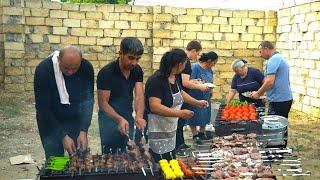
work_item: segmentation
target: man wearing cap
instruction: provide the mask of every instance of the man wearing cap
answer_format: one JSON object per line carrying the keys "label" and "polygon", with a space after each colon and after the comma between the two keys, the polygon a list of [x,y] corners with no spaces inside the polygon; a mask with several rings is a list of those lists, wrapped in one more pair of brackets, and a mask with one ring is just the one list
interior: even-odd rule
{"label": "man wearing cap", "polygon": [[270,109],[275,115],[279,115],[288,118],[288,114],[290,110],[292,104],[293,98],[289,78],[289,66],[287,62],[283,56],[279,52],[275,51],[274,46],[271,42],[267,41],[263,41],[259,46],[259,50],[261,57],[267,60],[265,71],[265,79],[263,85],[257,91],[252,93],[252,98],[257,99],[266,92],[267,97],[269,102]]}
{"label": "man wearing cap", "polygon": [[247,61],[243,59],[235,59],[231,65],[231,67],[235,73],[233,77],[231,87],[228,93],[226,100],[226,104],[228,104],[234,97],[237,92],[239,93],[239,98],[241,102],[247,101],[247,102],[251,103],[255,103],[255,105],[260,107],[264,105],[261,99],[253,99],[249,97],[245,97],[242,93],[256,91],[260,88],[263,83],[264,77],[264,75],[258,69],[246,66]]}

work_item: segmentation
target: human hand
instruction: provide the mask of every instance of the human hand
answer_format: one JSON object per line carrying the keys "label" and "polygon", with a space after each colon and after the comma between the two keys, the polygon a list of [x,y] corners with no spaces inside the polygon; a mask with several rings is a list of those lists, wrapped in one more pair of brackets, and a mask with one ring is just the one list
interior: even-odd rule
{"label": "human hand", "polygon": [[197,103],[199,107],[203,108],[207,108],[209,106],[208,101],[204,100],[198,100],[198,103]]}
{"label": "human hand", "polygon": [[181,110],[180,109],[179,116],[180,118],[185,119],[189,119],[193,117],[194,113],[195,112],[185,109]]}
{"label": "human hand", "polygon": [[77,139],[77,149],[83,150],[83,151],[87,149],[88,145],[87,133],[83,131],[80,131],[79,135]]}
{"label": "human hand", "polygon": [[257,91],[253,91],[251,95],[251,98],[254,99],[258,99],[260,96]]}
{"label": "human hand", "polygon": [[125,135],[129,133],[129,124],[127,120],[123,119],[121,119],[118,124],[118,126],[119,130],[122,135]]}
{"label": "human hand", "polygon": [[65,135],[62,140],[62,143],[65,150],[70,154],[74,154],[76,152],[76,148],[73,140],[67,135]]}
{"label": "human hand", "polygon": [[139,130],[143,131],[143,130],[146,126],[146,121],[142,118],[135,117],[135,123],[138,128],[139,128]]}
{"label": "human hand", "polygon": [[206,91],[210,90],[208,89],[210,88],[206,85],[204,84],[199,84],[199,90],[203,92]]}

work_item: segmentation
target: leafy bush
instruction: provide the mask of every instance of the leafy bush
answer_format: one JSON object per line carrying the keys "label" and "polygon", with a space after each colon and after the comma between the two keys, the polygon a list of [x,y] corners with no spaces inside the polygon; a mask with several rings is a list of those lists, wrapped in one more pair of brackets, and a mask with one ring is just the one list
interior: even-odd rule
{"label": "leafy bush", "polygon": [[78,3],[98,3],[113,4],[127,4],[132,0],[61,0],[61,2],[65,2]]}

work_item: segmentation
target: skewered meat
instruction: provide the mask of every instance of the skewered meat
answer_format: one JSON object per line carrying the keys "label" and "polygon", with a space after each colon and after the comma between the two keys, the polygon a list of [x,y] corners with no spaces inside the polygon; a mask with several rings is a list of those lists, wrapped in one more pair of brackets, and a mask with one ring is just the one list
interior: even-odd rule
{"label": "skewered meat", "polygon": [[230,166],[227,170],[226,176],[227,175],[229,175],[231,177],[237,177],[241,174],[239,172],[236,168],[232,168]]}
{"label": "skewered meat", "polygon": [[220,169],[212,173],[211,174],[212,178],[220,179],[224,179],[225,177],[225,173],[222,171],[224,170],[220,170]]}
{"label": "skewered meat", "polygon": [[256,160],[261,160],[262,157],[260,153],[250,153],[250,155],[251,159]]}
{"label": "skewered meat", "polygon": [[254,174],[253,177],[254,179],[263,178],[273,178],[274,176],[271,171],[265,171],[263,172]]}
{"label": "skewered meat", "polygon": [[144,157],[145,156],[147,160],[151,160],[151,158],[152,158],[150,153],[147,151],[145,151],[144,153]]}
{"label": "skewered meat", "polygon": [[143,135],[140,140],[140,142],[142,146],[146,145],[146,141]]}
{"label": "skewered meat", "polygon": [[249,133],[251,134],[247,134],[247,137],[252,139],[256,139],[257,135],[254,133]]}
{"label": "skewered meat", "polygon": [[137,148],[136,144],[133,140],[129,140],[127,144],[130,151],[131,150],[136,149]]}
{"label": "skewered meat", "polygon": [[248,153],[248,149],[246,148],[242,148],[236,147],[232,149],[233,154],[236,155],[242,155]]}
{"label": "skewered meat", "polygon": [[244,173],[246,173],[250,171],[249,167],[243,166],[245,167],[240,167],[238,168],[239,172]]}
{"label": "skewered meat", "polygon": [[215,168],[211,174],[213,178],[220,179],[238,179],[241,177],[248,176],[248,173],[253,179],[262,178],[274,178],[269,166],[262,165],[261,156],[255,134],[244,135],[238,134],[233,134],[230,136],[222,137],[218,137],[214,138],[213,143],[211,150],[212,154],[222,153],[223,158],[225,162],[221,163],[215,163]]}
{"label": "skewered meat", "polygon": [[93,155],[88,151],[78,152],[70,157],[69,166],[69,171],[74,172],[78,171],[80,175],[83,170],[90,172],[94,171],[99,172],[104,170],[113,171],[117,172],[122,170],[126,171],[130,169],[130,170],[135,171],[142,169],[146,165],[152,167],[153,163],[152,162],[152,158],[150,154],[148,151],[148,147],[143,140],[139,147],[132,141],[128,142],[129,147],[125,151],[121,151],[121,149],[117,149],[115,152],[110,149],[110,153],[102,155]]}

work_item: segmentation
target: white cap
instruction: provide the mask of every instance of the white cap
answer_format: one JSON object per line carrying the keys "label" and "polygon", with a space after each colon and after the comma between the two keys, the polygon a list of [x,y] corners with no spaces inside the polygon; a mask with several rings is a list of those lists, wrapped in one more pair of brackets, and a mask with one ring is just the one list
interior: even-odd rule
{"label": "white cap", "polygon": [[242,67],[245,66],[246,61],[245,61],[241,59],[237,59],[233,61],[231,65],[231,68],[234,69],[238,67]]}

